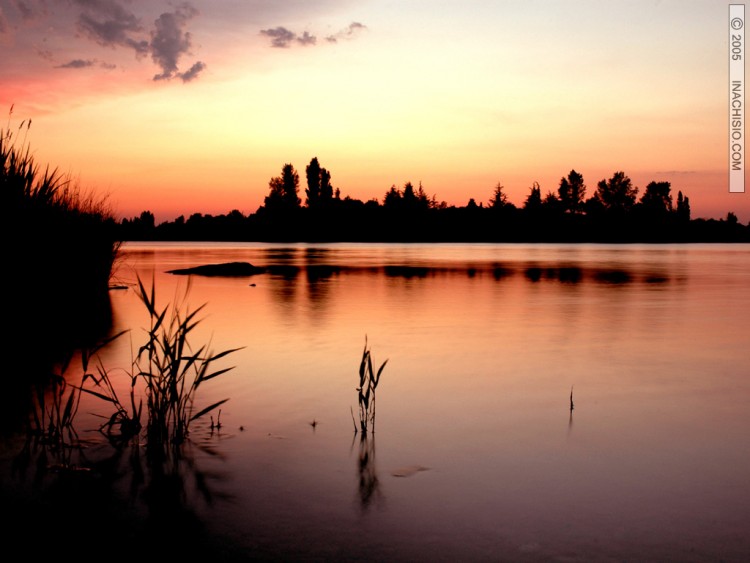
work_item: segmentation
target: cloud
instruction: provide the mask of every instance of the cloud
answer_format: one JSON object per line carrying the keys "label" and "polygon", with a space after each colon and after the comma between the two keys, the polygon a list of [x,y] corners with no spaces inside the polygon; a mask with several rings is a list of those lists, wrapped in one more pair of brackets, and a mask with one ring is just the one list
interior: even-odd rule
{"label": "cloud", "polygon": [[361,32],[367,29],[365,25],[358,22],[352,22],[350,25],[336,33],[325,37],[328,42],[336,43],[341,39],[351,39]]}
{"label": "cloud", "polygon": [[54,61],[54,56],[52,52],[48,49],[44,49],[39,47],[35,47],[36,53],[38,56],[44,60],[50,61]]}
{"label": "cloud", "polygon": [[[301,36],[283,26],[279,26],[274,28],[264,29],[260,31],[261,35],[265,35],[271,39],[271,46],[275,48],[289,48],[292,44],[297,43],[304,46],[313,46],[317,44],[317,37],[305,31]],[[365,25],[358,22],[352,22],[350,25],[334,34],[327,36],[326,39],[329,43],[335,43],[342,39],[352,39],[361,31],[367,29]]]}
{"label": "cloud", "polygon": [[295,39],[297,34],[283,27],[280,26],[273,29],[269,29],[261,30],[260,33],[271,38],[271,46],[277,48],[287,48]]}
{"label": "cloud", "polygon": [[113,0],[76,0],[77,4],[83,8],[83,12],[79,15],[77,24],[80,32],[101,45],[112,47],[122,46],[134,49],[137,59],[146,56],[149,51],[149,42],[138,37],[143,31],[143,27],[136,15],[126,9],[119,3]]}
{"label": "cloud", "polygon": [[180,78],[184,82],[190,82],[198,76],[200,72],[204,70],[206,66],[203,62],[199,61],[194,63],[191,68],[187,71],[183,73],[178,73],[176,76]]}
{"label": "cloud", "polygon": [[116,65],[104,62],[100,62],[95,60],[74,59],[66,63],[55,66],[54,68],[67,69],[79,69],[92,67],[97,66],[109,70],[116,68]]}
{"label": "cloud", "polygon": [[296,40],[299,43],[303,45],[315,45],[317,41],[317,38],[305,31],[302,36],[297,37]]}
{"label": "cloud", "polygon": [[91,60],[75,59],[66,63],[56,66],[55,68],[77,69],[90,67],[95,65],[97,61]]}
{"label": "cloud", "polygon": [[207,65],[200,61],[193,64],[189,70],[181,73],[179,69],[180,60],[192,50],[192,35],[187,29],[188,22],[200,13],[191,4],[184,2],[178,5],[171,11],[161,13],[154,21],[153,28],[149,31],[139,17],[126,7],[126,3],[121,0],[73,0],[81,11],[77,19],[77,29],[85,37],[102,46],[132,49],[137,59],[149,56],[161,71],[152,77],[155,81],[179,78],[184,82],[193,81]]}
{"label": "cloud", "polygon": [[205,64],[201,62],[194,63],[192,67],[185,73],[178,73],[178,63],[183,54],[189,54],[192,44],[192,38],[190,32],[184,30],[187,24],[199,12],[187,3],[183,3],[173,12],[163,12],[154,23],[156,29],[151,32],[150,50],[153,61],[162,68],[162,72],[154,76],[154,80],[161,80],[179,77],[185,82],[192,80],[205,68]]}

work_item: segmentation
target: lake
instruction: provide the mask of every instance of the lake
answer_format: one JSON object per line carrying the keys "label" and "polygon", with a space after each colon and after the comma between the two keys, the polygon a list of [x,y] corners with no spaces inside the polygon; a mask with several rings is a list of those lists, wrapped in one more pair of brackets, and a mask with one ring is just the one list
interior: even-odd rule
{"label": "lake", "polygon": [[[216,560],[531,561],[745,561],[750,555],[750,245],[358,244],[125,243],[114,281],[126,288],[111,291],[115,331],[130,330],[99,353],[101,364],[126,393],[126,370],[144,338],[149,318],[134,289],[137,276],[154,288],[159,306],[183,298],[194,309],[205,303],[192,341],[219,350],[243,348],[221,359],[219,367],[235,368],[200,387],[196,409],[227,398],[220,411],[194,421],[185,455],[160,482],[130,475],[133,453],[116,455],[94,429],[112,412],[104,401],[85,395],[75,423],[88,441],[86,479],[99,474],[97,489],[119,501],[104,507],[138,531],[164,517],[152,496],[174,486],[168,515],[186,546],[209,546]],[[366,344],[376,369],[387,359],[377,390],[376,431],[369,435],[355,434],[360,362]],[[265,269],[252,277],[173,276],[168,270],[241,260]],[[35,486],[32,473],[15,471],[4,483],[37,499],[37,487],[54,487],[54,475]],[[67,374],[69,382],[81,381],[74,366]],[[121,532],[132,541],[142,532]]]}

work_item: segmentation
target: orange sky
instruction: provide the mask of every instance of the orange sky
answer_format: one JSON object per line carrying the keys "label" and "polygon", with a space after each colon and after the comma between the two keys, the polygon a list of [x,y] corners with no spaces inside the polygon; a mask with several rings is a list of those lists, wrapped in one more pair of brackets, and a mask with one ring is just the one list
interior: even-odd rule
{"label": "orange sky", "polygon": [[148,208],[161,220],[194,213],[254,212],[268,192],[268,182],[289,161],[301,172],[316,155],[344,196],[381,199],[390,186],[421,182],[427,193],[451,204],[488,201],[497,182],[503,183],[511,201],[520,206],[534,181],[552,192],[572,168],[582,173],[591,196],[598,181],[621,169],[643,190],[650,180],[666,180],[690,197],[693,217],[723,217],[731,210],[744,222],[750,221],[750,195],[728,193],[727,4],[713,0],[687,1],[538,2],[334,0],[271,2],[114,0],[57,2],[0,1],[0,107],[14,107],[10,129],[29,117],[34,121],[27,137],[37,158],[75,176],[84,187],[108,196],[118,215],[130,217]]}

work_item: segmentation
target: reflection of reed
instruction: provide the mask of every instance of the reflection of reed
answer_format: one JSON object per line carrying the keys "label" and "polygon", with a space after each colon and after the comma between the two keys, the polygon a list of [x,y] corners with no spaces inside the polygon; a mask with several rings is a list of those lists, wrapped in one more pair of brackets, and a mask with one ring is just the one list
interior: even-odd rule
{"label": "reflection of reed", "polygon": [[571,386],[570,399],[569,420],[568,429],[568,433],[569,435],[572,430],[573,424],[573,412],[574,408],[573,395],[573,386]]}
{"label": "reflection of reed", "polygon": [[375,463],[375,441],[374,436],[369,436],[365,433],[360,434],[358,464],[358,491],[360,503],[363,510],[366,510],[373,502],[381,496],[379,479],[378,478]]}
{"label": "reflection of reed", "polygon": [[[153,548],[176,550],[181,556],[195,554],[211,542],[199,513],[201,506],[209,506],[228,496],[219,489],[224,476],[200,468],[193,446],[201,447],[192,441],[178,445],[173,444],[145,446],[133,442],[118,448],[106,443],[87,443],[80,447],[58,448],[32,436],[13,460],[11,480],[0,482],[0,494],[11,503],[3,508],[15,507],[10,540],[26,543],[25,548],[43,538],[50,555],[59,555],[59,548],[85,532],[85,541],[76,547],[84,553],[110,552],[116,544],[119,555],[137,556],[146,544]],[[175,541],[179,537],[189,534],[190,542]],[[201,453],[211,454],[208,448],[201,448]],[[139,542],[123,541],[139,537]]]}

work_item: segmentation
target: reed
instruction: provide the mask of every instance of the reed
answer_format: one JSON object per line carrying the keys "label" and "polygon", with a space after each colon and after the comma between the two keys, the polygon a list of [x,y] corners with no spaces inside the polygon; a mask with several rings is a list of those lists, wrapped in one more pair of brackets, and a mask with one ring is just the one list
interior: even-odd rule
{"label": "reed", "polygon": [[[118,397],[109,372],[100,366],[98,376],[90,375],[96,389],[81,387],[84,391],[111,403],[116,410],[100,428],[109,436],[124,440],[137,436],[142,427],[141,420],[145,401],[146,431],[147,443],[151,446],[182,443],[188,436],[192,422],[212,412],[229,399],[223,399],[202,408],[196,408],[196,393],[206,382],[230,371],[233,367],[214,369],[215,362],[242,348],[236,348],[214,353],[208,343],[195,348],[191,342],[191,334],[201,321],[198,316],[205,304],[191,311],[186,303],[189,286],[184,295],[164,307],[158,307],[154,283],[148,290],[138,277],[138,297],[148,311],[150,320],[146,341],[138,350],[128,374],[130,381],[128,407]],[[139,382],[143,389],[140,399],[136,405],[137,389]]]}
{"label": "reed", "polygon": [[[13,296],[17,306],[9,310],[8,326],[13,326],[10,337],[9,348],[17,351],[18,360],[10,370],[28,374],[28,379],[44,374],[54,363],[59,363],[70,350],[96,342],[110,328],[111,316],[108,289],[120,246],[115,218],[106,196],[101,197],[83,189],[70,177],[47,165],[43,167],[37,164],[27,139],[32,120],[25,120],[16,128],[11,128],[12,107],[6,129],[0,129],[0,208],[4,216],[1,227],[4,240],[11,241],[5,259],[7,293]],[[60,317],[68,320],[65,332],[58,330]],[[34,333],[36,342],[27,337]]]}
{"label": "reed", "polygon": [[[45,379],[36,382],[32,391],[32,407],[29,425],[29,433],[43,444],[59,451],[78,443],[78,435],[73,425],[73,421],[77,412],[80,400],[80,394],[77,388],[68,384],[63,376],[57,373],[50,373]],[[68,360],[62,366],[62,372],[67,368]]]}
{"label": "reed", "polygon": [[383,371],[388,361],[387,358],[375,373],[373,367],[372,356],[367,344],[367,338],[365,338],[365,344],[359,369],[358,405],[359,421],[359,429],[354,419],[353,408],[352,411],[352,416],[355,434],[360,430],[364,436],[369,431],[375,433],[375,415],[376,389]]}

